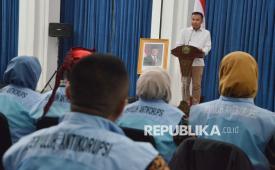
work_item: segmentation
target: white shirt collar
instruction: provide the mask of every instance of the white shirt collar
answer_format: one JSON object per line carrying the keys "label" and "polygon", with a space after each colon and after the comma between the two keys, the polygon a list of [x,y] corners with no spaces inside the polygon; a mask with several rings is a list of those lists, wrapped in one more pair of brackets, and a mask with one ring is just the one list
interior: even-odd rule
{"label": "white shirt collar", "polygon": [[190,28],[190,30],[197,32],[200,31],[200,32],[204,30],[203,29],[201,26],[198,30],[193,29],[192,25]]}

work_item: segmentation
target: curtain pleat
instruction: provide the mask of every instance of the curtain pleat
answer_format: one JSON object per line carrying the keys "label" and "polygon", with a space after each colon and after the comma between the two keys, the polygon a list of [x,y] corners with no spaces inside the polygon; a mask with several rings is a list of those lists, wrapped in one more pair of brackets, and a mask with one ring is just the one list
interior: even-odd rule
{"label": "curtain pleat", "polygon": [[3,77],[2,77],[5,70],[9,61],[13,58],[17,56],[18,50],[18,35],[19,15],[19,0],[1,0],[0,5],[0,20],[1,24],[0,29],[0,73],[1,82]]}

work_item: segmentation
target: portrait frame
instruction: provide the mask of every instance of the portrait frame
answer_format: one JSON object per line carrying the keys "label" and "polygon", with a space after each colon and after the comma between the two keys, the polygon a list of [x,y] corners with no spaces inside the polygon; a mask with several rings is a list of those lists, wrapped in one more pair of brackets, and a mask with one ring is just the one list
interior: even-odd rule
{"label": "portrait frame", "polygon": [[165,70],[169,69],[168,68],[168,50],[169,40],[167,39],[154,39],[144,38],[140,38],[139,54],[138,59],[138,67],[137,72],[138,74],[142,74],[143,71],[150,68],[159,67]]}

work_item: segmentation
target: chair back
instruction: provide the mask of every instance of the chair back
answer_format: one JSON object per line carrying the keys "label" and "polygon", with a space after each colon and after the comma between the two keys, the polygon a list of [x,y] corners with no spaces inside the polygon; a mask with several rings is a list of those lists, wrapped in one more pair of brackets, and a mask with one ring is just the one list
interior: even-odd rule
{"label": "chair back", "polygon": [[154,137],[150,135],[146,135],[145,137],[144,132],[145,131],[141,130],[132,128],[125,127],[121,127],[124,132],[126,136],[135,141],[147,142],[151,143],[154,147],[156,146],[155,142]]}
{"label": "chair back", "polygon": [[169,164],[171,170],[252,170],[254,169],[249,159],[245,153],[240,149],[237,146],[223,142],[206,139],[192,138],[188,138],[180,144],[173,156]]}
{"label": "chair back", "polygon": [[268,143],[265,151],[265,155],[268,160],[272,170],[275,169],[275,134],[274,134]]}
{"label": "chair back", "polygon": [[0,112],[0,140],[1,138],[0,145],[0,160],[1,158],[0,165],[0,170],[3,170],[4,169],[2,163],[2,158],[4,154],[12,144],[10,132],[9,127],[8,121],[6,117],[3,113]]}
{"label": "chair back", "polygon": [[59,118],[57,117],[50,117],[44,116],[46,117],[43,117],[39,119],[38,120],[36,124],[37,131],[38,130],[45,128],[46,128],[57,125],[59,122]]}

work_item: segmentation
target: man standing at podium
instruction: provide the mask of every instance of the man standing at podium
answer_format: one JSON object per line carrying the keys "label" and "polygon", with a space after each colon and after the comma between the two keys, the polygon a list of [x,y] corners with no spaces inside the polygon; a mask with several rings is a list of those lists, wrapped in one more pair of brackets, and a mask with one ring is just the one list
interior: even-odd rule
{"label": "man standing at podium", "polygon": [[[192,26],[188,28],[182,30],[181,32],[179,41],[177,42],[177,46],[186,45],[188,45],[196,47],[201,50],[205,54],[203,55],[207,55],[211,48],[211,41],[210,32],[202,27],[203,19],[203,14],[199,12],[193,12],[192,15]],[[192,67],[191,75],[190,75],[186,77],[182,76],[182,91],[183,101],[187,102],[189,106],[190,105],[194,105],[199,103],[200,102],[201,92],[201,83],[204,65],[204,59],[202,58],[195,58],[193,62]],[[190,101],[190,84],[192,78],[192,101]]]}

